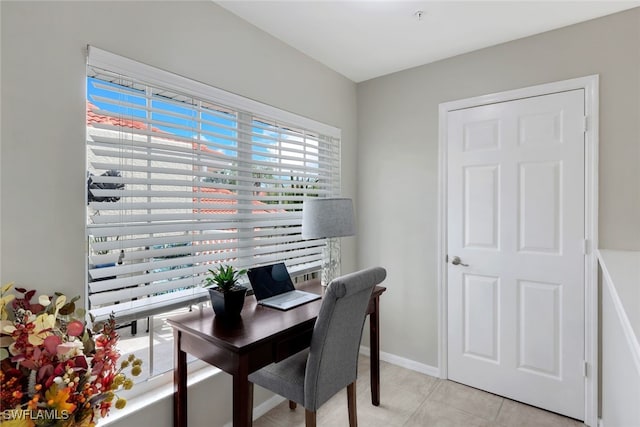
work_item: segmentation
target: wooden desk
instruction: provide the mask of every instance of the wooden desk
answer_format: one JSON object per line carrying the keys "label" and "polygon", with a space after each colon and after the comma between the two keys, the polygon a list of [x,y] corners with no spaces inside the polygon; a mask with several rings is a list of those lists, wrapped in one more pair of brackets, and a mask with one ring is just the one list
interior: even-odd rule
{"label": "wooden desk", "polygon": [[[187,374],[186,353],[190,354],[217,367],[233,376],[233,427],[248,427],[252,426],[253,386],[248,380],[249,374],[273,362],[277,362],[309,346],[313,329],[321,304],[321,300],[314,301],[287,311],[280,311],[258,305],[254,297],[250,296],[246,299],[241,319],[232,324],[221,322],[210,308],[167,319],[174,331],[174,427],[187,427]],[[378,406],[380,399],[379,376],[379,297],[387,289],[377,285],[373,292],[368,309],[370,317],[371,365],[371,386],[372,404]],[[299,289],[322,294],[324,289],[318,280],[310,280],[297,285]]]}

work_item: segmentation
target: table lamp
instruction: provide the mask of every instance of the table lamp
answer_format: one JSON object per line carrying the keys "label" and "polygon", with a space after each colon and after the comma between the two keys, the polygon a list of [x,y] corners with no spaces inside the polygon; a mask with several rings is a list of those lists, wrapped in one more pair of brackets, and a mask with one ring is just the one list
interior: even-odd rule
{"label": "table lamp", "polygon": [[318,239],[327,238],[326,243],[323,249],[323,256],[321,282],[323,286],[327,286],[331,280],[339,275],[340,247],[336,238],[355,235],[354,217],[352,200],[348,198],[312,198],[304,200],[303,205],[302,228],[302,238],[307,239]]}

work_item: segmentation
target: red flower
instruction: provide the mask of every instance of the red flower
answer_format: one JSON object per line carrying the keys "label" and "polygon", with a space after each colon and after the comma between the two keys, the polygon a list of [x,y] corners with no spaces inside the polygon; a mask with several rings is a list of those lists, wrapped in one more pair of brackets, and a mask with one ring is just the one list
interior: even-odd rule
{"label": "red flower", "polygon": [[68,323],[67,328],[67,334],[70,336],[77,337],[82,335],[84,331],[84,324],[79,321],[75,320]]}
{"label": "red flower", "polygon": [[59,336],[55,335],[50,335],[44,339],[44,343],[43,343],[47,351],[52,355],[56,355],[57,350],[57,346],[61,344],[62,342],[61,338]]}
{"label": "red flower", "polygon": [[36,291],[32,290],[27,291],[26,289],[22,288],[15,288],[16,292],[23,294],[22,298],[17,297],[12,301],[12,305],[15,311],[20,308],[31,311],[32,314],[37,314],[43,311],[45,307],[38,303],[31,303],[31,299],[35,295]]}

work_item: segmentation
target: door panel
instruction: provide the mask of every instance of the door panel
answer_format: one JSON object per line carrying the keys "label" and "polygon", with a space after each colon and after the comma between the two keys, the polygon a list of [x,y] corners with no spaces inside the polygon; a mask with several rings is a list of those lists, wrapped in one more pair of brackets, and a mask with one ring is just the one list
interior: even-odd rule
{"label": "door panel", "polygon": [[483,165],[481,166],[464,167],[464,247],[475,248],[490,248],[497,249],[499,240],[499,223],[498,207],[499,195],[498,191],[499,175],[499,165]]}
{"label": "door panel", "polygon": [[561,297],[561,286],[556,284],[527,281],[519,281],[518,329],[519,359],[518,368],[533,374],[551,376],[561,380],[560,368],[561,352],[561,327],[560,323]]}
{"label": "door panel", "polygon": [[519,145],[537,145],[556,144],[562,142],[562,128],[563,122],[562,111],[554,111],[535,114],[523,114],[519,119]]}
{"label": "door panel", "polygon": [[450,379],[579,419],[584,417],[584,380],[582,371],[584,348],[584,128],[584,90],[576,90],[449,112],[447,117],[448,153],[447,189],[448,257],[460,256],[461,263],[448,265],[448,371]]}
{"label": "door panel", "polygon": [[500,120],[487,120],[485,121],[477,121],[466,123],[464,129],[464,152],[497,149],[499,146],[499,138]]}
{"label": "door panel", "polygon": [[562,216],[562,207],[560,198],[562,167],[561,162],[552,161],[550,162],[538,162],[520,163],[519,168],[519,179],[520,185],[518,193],[519,205],[519,219],[518,223],[519,235],[519,251],[560,254],[560,220]]}
{"label": "door panel", "polygon": [[464,355],[479,358],[491,362],[498,363],[499,337],[499,320],[500,316],[498,295],[499,291],[499,279],[495,277],[472,275],[464,274],[464,280]]}

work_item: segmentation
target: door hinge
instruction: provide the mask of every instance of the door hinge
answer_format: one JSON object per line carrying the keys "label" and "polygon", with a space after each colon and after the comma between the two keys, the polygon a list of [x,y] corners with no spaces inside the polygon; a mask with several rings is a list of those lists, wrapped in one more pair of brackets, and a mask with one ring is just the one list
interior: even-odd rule
{"label": "door hinge", "polygon": [[583,239],[582,244],[583,248],[583,253],[584,255],[588,255],[590,252],[590,243],[588,239]]}
{"label": "door hinge", "polygon": [[586,379],[588,376],[588,362],[583,360],[582,363],[583,361],[582,371],[583,369],[583,375]]}
{"label": "door hinge", "polygon": [[588,130],[588,125],[589,119],[588,121],[588,116],[583,116],[583,120],[582,122],[583,128],[583,132],[587,132]]}

